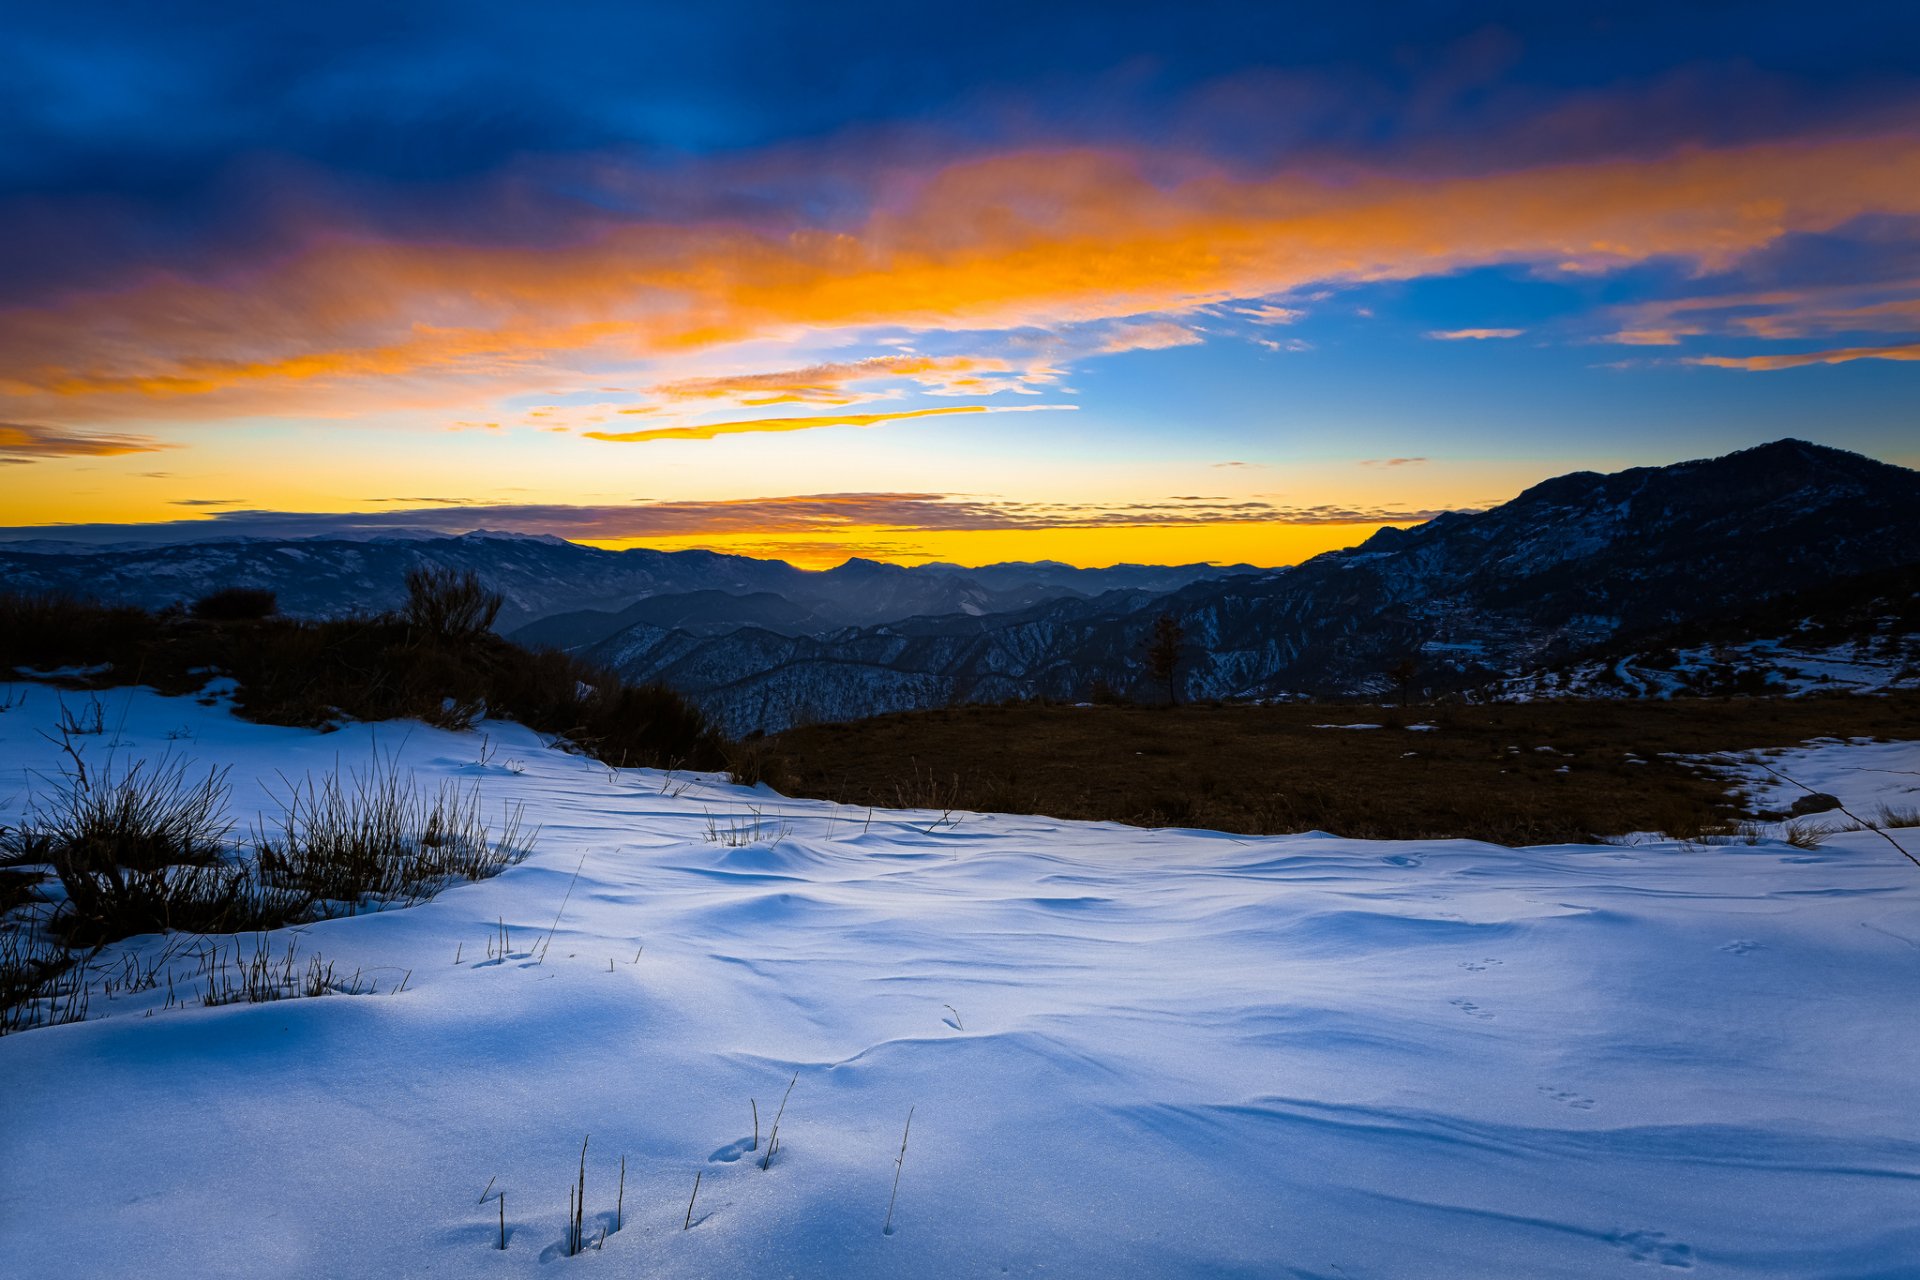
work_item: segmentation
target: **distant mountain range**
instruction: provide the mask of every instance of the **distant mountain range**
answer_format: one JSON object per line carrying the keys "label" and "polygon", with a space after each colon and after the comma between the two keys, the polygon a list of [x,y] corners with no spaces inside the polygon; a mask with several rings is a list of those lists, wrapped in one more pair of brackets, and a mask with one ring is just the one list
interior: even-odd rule
{"label": "distant mountain range", "polygon": [[1789,439],[1719,458],[1610,474],[1575,473],[1544,482],[1488,512],[1444,515],[1415,528],[1382,530],[1359,547],[1324,554],[1287,570],[1207,577],[1170,592],[1122,591],[979,617],[931,617],[797,637],[754,626],[707,636],[643,620],[598,642],[590,651],[632,678],[660,678],[695,696],[736,733],[960,701],[1039,696],[1080,700],[1100,687],[1152,696],[1145,677],[1145,641],[1156,617],[1171,613],[1188,637],[1181,682],[1186,697],[1236,699],[1385,694],[1396,688],[1390,669],[1410,661],[1413,684],[1426,691],[1465,691],[1566,662],[1590,650],[1695,621],[1740,613],[1772,598],[1920,562],[1920,473],[1828,448]]}
{"label": "distant mountain range", "polygon": [[1910,614],[1920,556],[1920,473],[1831,448],[1786,440],[1710,460],[1553,478],[1486,512],[1448,514],[1282,570],[1196,565],[1079,569],[1055,563],[897,566],[856,559],[827,572],[712,552],[608,551],[510,534],[371,540],[249,540],[108,549],[0,543],[0,574],[10,589],[63,591],[156,606],[234,585],[269,588],[289,613],[323,615],[399,604],[405,571],[423,562],[474,570],[506,599],[499,627],[520,642],[582,651],[636,680],[662,680],[695,698],[735,734],[967,701],[1039,696],[1080,700],[1100,689],[1152,697],[1143,650],[1155,618],[1170,613],[1187,636],[1179,682],[1185,698],[1256,699],[1387,694],[1399,667],[1420,690],[1521,697],[1816,687],[1821,655],[1844,645],[1871,669],[1845,678],[1841,687],[1887,687],[1911,661],[1911,626],[1888,633],[1886,619]]}
{"label": "distant mountain range", "polygon": [[784,562],[701,551],[603,550],[548,537],[480,531],[462,536],[283,539],[224,538],[207,542],[103,547],[53,540],[0,543],[0,582],[7,590],[61,593],[159,608],[232,586],[273,590],[284,613],[316,617],[397,607],[405,598],[405,573],[422,563],[474,571],[505,598],[498,629],[525,642],[575,649],[639,622],[662,623],[709,635],[748,625],[796,634],[875,624],[925,614],[985,615],[1061,599],[1079,599],[1120,588],[1164,592],[1221,574],[1252,571],[1250,566],[1117,566],[1089,570],[1054,562],[1010,563],[971,568],[939,563],[904,567],[857,558],[825,571],[802,570]]}

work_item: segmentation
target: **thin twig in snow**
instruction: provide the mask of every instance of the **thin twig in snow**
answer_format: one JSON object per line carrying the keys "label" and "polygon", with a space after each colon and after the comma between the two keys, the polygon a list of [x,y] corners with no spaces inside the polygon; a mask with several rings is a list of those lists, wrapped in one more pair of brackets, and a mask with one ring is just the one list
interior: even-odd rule
{"label": "thin twig in snow", "polygon": [[911,1106],[903,1133],[902,1145],[896,1160],[896,1172],[883,1234],[892,1235],[891,1220],[897,1195],[901,1171],[910,1133],[911,1121],[915,1108]]}
{"label": "thin twig in snow", "polygon": [[558,926],[584,863],[585,854],[583,853],[557,912],[555,920],[541,946],[539,959],[536,963],[543,964],[552,937]]}

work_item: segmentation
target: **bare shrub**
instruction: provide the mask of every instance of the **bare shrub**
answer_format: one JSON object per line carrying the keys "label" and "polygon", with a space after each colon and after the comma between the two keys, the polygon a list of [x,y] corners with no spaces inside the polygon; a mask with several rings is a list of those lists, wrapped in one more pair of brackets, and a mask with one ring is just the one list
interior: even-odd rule
{"label": "bare shrub", "polygon": [[23,928],[0,929],[0,1035],[85,1019],[90,989],[67,951]]}
{"label": "bare shrub", "polygon": [[210,769],[203,778],[190,778],[184,757],[106,766],[92,773],[75,753],[72,766],[59,778],[18,837],[22,855],[45,860],[66,894],[55,924],[72,942],[104,942],[140,933],[180,930],[199,932],[222,931],[276,924],[299,910],[301,904],[258,883],[250,863],[232,861],[225,769]]}
{"label": "bare shrub", "polygon": [[1786,823],[1783,828],[1783,837],[1788,844],[1796,848],[1810,851],[1819,849],[1825,837],[1831,834],[1833,829],[1826,824],[1802,819],[1795,819]]}
{"label": "bare shrub", "polygon": [[1870,819],[1851,829],[1896,828],[1909,828],[1920,827],[1920,806],[1898,806],[1882,802]]}
{"label": "bare shrub", "polygon": [[460,571],[441,566],[421,566],[409,571],[406,578],[408,598],[402,615],[410,626],[446,642],[471,640],[489,632],[503,604],[502,596],[487,588],[473,570]]}

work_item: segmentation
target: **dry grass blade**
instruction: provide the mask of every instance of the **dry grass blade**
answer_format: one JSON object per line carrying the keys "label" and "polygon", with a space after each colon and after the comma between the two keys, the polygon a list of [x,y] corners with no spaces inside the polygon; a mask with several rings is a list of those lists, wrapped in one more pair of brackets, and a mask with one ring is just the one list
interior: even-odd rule
{"label": "dry grass blade", "polygon": [[898,1191],[900,1176],[907,1148],[911,1125],[915,1107],[911,1107],[904,1129],[900,1150],[896,1160],[896,1171],[883,1233],[888,1236],[894,1233],[891,1223]]}
{"label": "dry grass blade", "polygon": [[783,1117],[786,1104],[797,1081],[797,1071],[784,1094],[769,1134],[768,1149],[763,1158],[760,1167],[764,1170],[769,1169],[772,1160],[778,1149],[780,1124]]}

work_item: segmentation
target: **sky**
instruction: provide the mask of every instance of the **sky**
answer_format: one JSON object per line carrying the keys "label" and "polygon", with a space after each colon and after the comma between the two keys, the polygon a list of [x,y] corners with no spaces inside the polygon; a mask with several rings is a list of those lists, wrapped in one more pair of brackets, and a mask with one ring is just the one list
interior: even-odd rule
{"label": "sky", "polygon": [[825,566],[844,560],[1286,563],[1443,510],[1489,506],[1552,474],[1681,461],[1793,436],[1920,466],[1920,6],[1888,4],[1182,4],[550,3],[110,4],[14,0],[0,72],[0,537],[160,538],[510,529],[608,546],[707,547]]}

